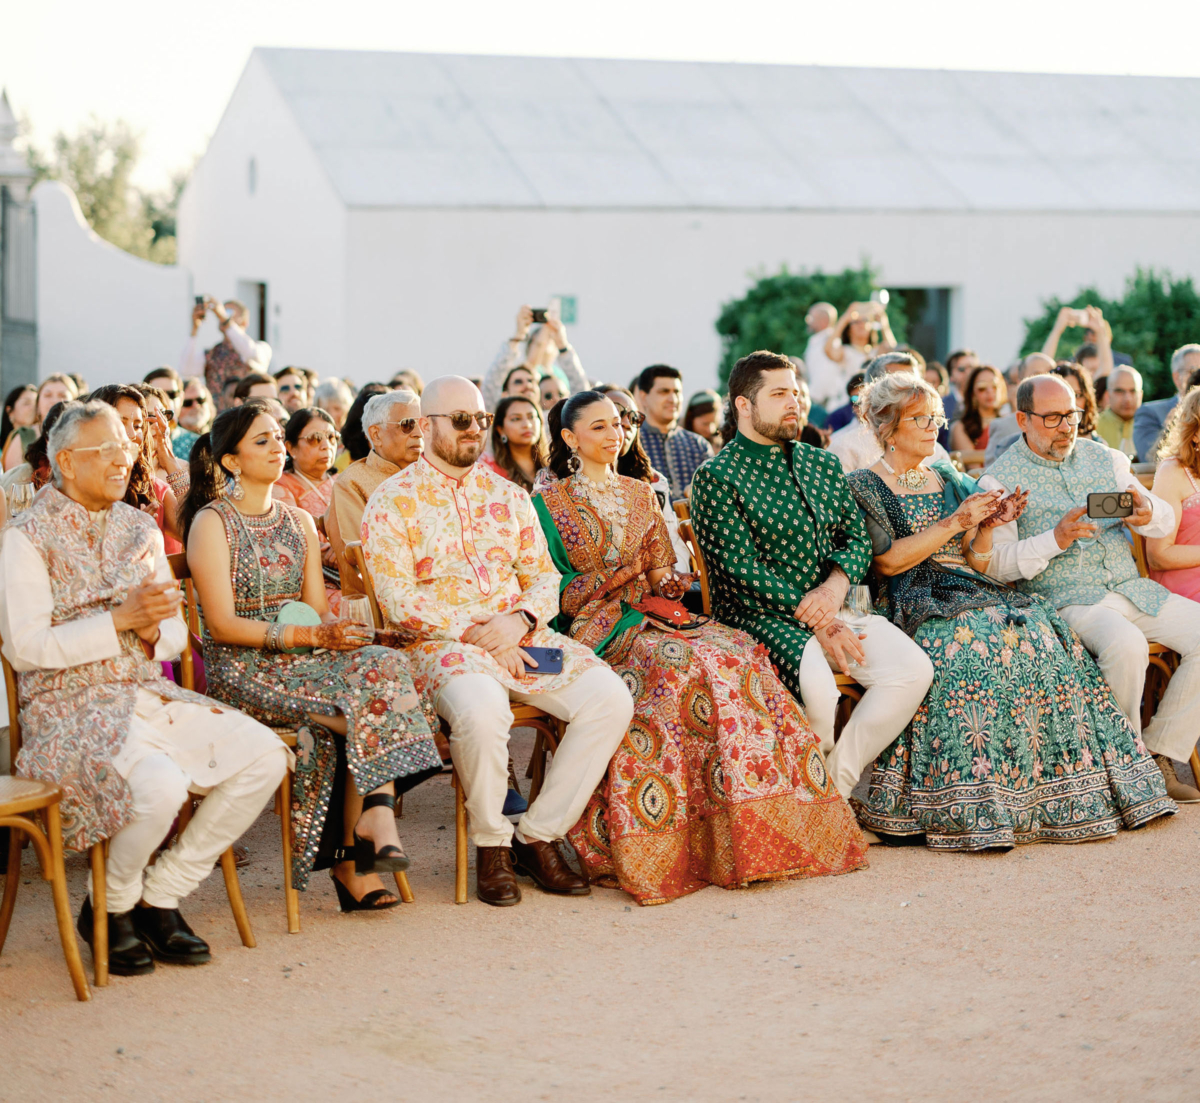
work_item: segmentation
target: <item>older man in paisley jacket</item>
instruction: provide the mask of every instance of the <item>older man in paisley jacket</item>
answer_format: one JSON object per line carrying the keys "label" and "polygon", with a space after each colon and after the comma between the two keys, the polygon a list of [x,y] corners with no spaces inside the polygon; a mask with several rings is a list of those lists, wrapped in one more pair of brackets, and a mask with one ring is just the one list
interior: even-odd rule
{"label": "older man in paisley jacket", "polygon": [[[15,765],[18,773],[59,785],[65,845],[79,851],[107,838],[107,919],[110,972],[123,976],[152,972],[155,959],[178,964],[199,964],[210,960],[210,950],[181,917],[178,904],[210,873],[217,858],[251,825],[282,779],[290,753],[268,727],[164,679],[160,663],[177,656],[189,641],[160,533],[152,517],[122,503],[135,451],[111,405],[69,403],[48,438],[54,481],[7,529],[0,555],[0,625],[4,654],[16,671],[23,744]],[[176,844],[143,871],[191,791],[207,796]],[[90,888],[78,922],[81,935],[92,944],[94,923]]]}

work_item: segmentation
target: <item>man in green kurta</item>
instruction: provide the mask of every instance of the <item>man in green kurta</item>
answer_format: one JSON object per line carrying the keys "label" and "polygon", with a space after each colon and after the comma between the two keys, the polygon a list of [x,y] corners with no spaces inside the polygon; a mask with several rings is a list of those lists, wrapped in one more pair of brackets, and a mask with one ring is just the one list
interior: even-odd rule
{"label": "man in green kurta", "polygon": [[[797,379],[790,361],[778,354],[759,351],[739,360],[730,375],[727,426],[738,431],[720,453],[697,471],[693,484],[691,510],[696,535],[708,567],[714,614],[722,622],[746,631],[766,646],[785,683],[801,701],[826,754],[831,775],[841,795],[848,796],[867,765],[903,731],[924,698],[933,678],[932,664],[918,645],[883,617],[853,614],[841,608],[849,587],[862,579],[871,561],[871,541],[836,456],[797,441],[800,429]],[[867,688],[835,747],[832,733],[839,694],[833,672],[835,666]]]}

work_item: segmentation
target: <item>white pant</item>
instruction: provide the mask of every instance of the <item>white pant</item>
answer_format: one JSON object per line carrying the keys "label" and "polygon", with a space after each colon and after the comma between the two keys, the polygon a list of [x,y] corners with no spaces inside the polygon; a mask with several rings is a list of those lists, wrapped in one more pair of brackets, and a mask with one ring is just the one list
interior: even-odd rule
{"label": "white pant", "polygon": [[[552,693],[528,694],[512,692],[511,699],[538,707],[567,723],[566,731],[548,769],[542,789],[516,827],[523,839],[551,842],[561,838],[578,819],[625,734],[633,714],[633,702],[620,677],[609,667],[592,667],[565,687]],[[510,846],[514,827],[502,814],[507,788],[508,741],[513,720],[508,689],[485,674],[470,673],[452,677],[436,699],[437,712],[449,722],[451,755],[466,797],[471,839],[477,846]]]}
{"label": "white pant", "polygon": [[1200,727],[1200,605],[1176,594],[1170,594],[1157,617],[1142,613],[1129,599],[1111,591],[1096,605],[1069,605],[1059,611],[1093,655],[1135,731],[1141,732],[1141,705],[1148,660],[1148,642],[1160,643],[1179,653],[1181,661],[1147,730],[1142,734],[1147,750],[1184,762],[1195,746]]}
{"label": "white pant", "polygon": [[143,872],[156,847],[161,843],[189,793],[188,777],[167,754],[157,753],[142,758],[125,778],[133,794],[134,819],[111,838],[106,869],[107,910],[112,914],[129,910],[142,899],[156,907],[174,908],[208,876],[220,855],[253,823],[281,781],[288,764],[287,750],[282,743],[209,791],[175,846],[163,853],[143,881]]}
{"label": "white pant", "polygon": [[839,696],[831,659],[815,636],[806,643],[798,673],[802,699],[809,722],[819,738],[833,782],[843,797],[849,796],[866,768],[904,730],[927,694],[933,678],[933,667],[924,650],[901,630],[879,615],[856,617],[838,614],[853,631],[867,638],[860,641],[866,660],[849,672],[866,690],[843,730],[840,739],[834,745],[834,723]]}

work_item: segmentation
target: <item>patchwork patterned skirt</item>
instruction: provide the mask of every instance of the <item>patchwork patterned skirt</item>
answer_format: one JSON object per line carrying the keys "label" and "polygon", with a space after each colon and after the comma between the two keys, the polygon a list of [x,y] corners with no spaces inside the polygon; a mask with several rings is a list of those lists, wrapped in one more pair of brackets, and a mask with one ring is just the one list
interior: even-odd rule
{"label": "patchwork patterned skirt", "polygon": [[867,846],[849,808],[831,784],[816,738],[801,710],[777,677],[764,648],[743,632],[713,624],[685,635],[643,625],[615,666],[636,703],[633,722],[584,813],[568,836],[592,881],[624,889],[642,905],[663,903],[712,884],[732,889],[759,880],[838,874],[866,866]]}
{"label": "patchwork patterned skirt", "polygon": [[[429,702],[416,694],[405,658],[394,650],[372,645],[352,651],[292,654],[220,645],[210,639],[204,644],[210,694],[270,726],[297,728],[296,765],[292,791],[293,879],[296,888],[305,889],[311,871],[332,865],[332,852],[341,842],[344,787],[335,783],[347,769],[362,796],[393,780],[399,794],[441,771],[442,763],[431,733],[430,722],[438,723]],[[348,731],[344,738],[309,721],[309,714],[345,716]]]}
{"label": "patchwork patterned skirt", "polygon": [[914,637],[931,659],[936,674],[929,692],[907,729],[876,760],[862,825],[898,836],[924,833],[929,848],[967,851],[1037,842],[1079,842],[1110,836],[1175,811],[1157,765],[1121,711],[1099,669],[1074,632],[1048,605],[1041,601],[1019,611],[996,606],[924,621]]}

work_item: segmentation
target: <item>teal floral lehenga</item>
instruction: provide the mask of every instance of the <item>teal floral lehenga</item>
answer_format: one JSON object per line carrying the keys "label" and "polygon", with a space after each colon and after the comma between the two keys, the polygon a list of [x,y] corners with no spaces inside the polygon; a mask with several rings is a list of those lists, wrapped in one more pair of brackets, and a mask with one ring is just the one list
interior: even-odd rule
{"label": "teal floral lehenga", "polygon": [[[876,760],[862,825],[889,835],[924,835],[929,848],[952,850],[977,850],[1037,842],[1077,842],[1107,837],[1175,811],[1153,759],[1121,711],[1096,664],[1073,631],[1042,598],[1020,593],[967,567],[956,535],[930,558],[903,573],[884,580],[877,607],[924,648],[935,668],[933,685],[909,726]],[[979,485],[944,462],[932,465],[944,486],[929,493],[898,496],[871,470],[856,471],[847,478],[866,517],[875,555],[952,513]]]}

